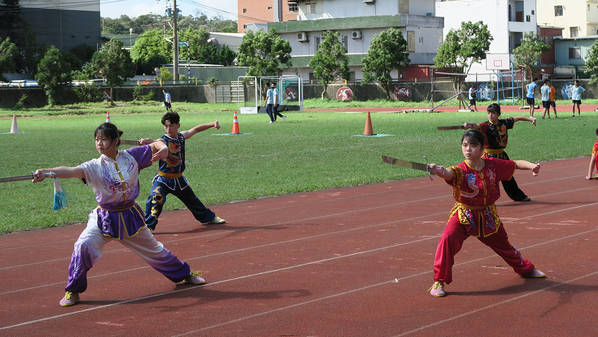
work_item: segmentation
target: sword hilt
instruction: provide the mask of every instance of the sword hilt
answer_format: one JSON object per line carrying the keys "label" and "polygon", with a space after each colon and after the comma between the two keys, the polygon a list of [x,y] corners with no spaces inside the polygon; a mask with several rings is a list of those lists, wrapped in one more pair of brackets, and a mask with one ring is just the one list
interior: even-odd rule
{"label": "sword hilt", "polygon": [[427,164],[427,171],[430,179],[433,180],[433,179],[431,175],[430,164],[428,158],[425,156],[422,157],[426,160]]}

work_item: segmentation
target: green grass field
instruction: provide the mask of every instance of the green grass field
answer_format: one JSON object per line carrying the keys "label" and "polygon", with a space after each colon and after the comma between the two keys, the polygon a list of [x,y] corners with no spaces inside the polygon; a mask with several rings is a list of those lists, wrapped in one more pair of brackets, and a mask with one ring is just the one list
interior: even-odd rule
{"label": "green grass field", "polygon": [[[311,112],[287,112],[288,121],[269,124],[267,115],[239,115],[240,131],[249,135],[225,136],[212,135],[231,133],[234,105],[175,104],[181,116],[181,131],[199,124],[219,120],[222,126],[221,130],[209,129],[188,140],[186,152],[187,167],[185,174],[193,188],[203,202],[208,205],[300,192],[424,176],[424,173],[385,164],[381,160],[382,154],[423,163],[424,154],[437,164],[452,165],[463,160],[459,144],[462,131],[437,131],[436,126],[486,121],[486,113],[372,113],[374,133],[395,135],[391,137],[355,137],[363,133],[366,118],[364,113]],[[1,114],[10,116],[14,113],[38,117],[17,119],[21,134],[0,134],[0,177],[24,175],[38,168],[75,165],[99,156],[94,146],[93,132],[97,126],[105,121],[105,106],[100,105],[92,114],[64,115],[65,109],[58,109],[49,117],[47,111],[33,110],[14,111],[2,110]],[[85,222],[89,213],[97,204],[91,187],[85,187],[77,179],[64,179],[60,182],[73,198],[67,207],[57,212],[51,211],[53,190],[51,179],[37,184],[26,181],[1,184],[0,234],[25,230]],[[537,128],[526,122],[518,122],[510,132],[508,152],[511,158],[541,161],[590,155],[595,136],[598,112],[582,112],[582,118],[571,118],[569,113],[561,113],[559,119],[539,120]],[[159,137],[164,133],[160,120],[163,110],[157,105],[141,105],[121,110],[111,110],[111,120],[124,132],[123,139],[139,137]],[[141,172],[141,195],[137,201],[144,208],[157,164]],[[165,210],[184,208],[183,204],[175,197],[170,196]],[[11,119],[0,120],[0,132],[10,132]],[[516,114],[504,113],[503,117],[527,114],[523,112]]]}

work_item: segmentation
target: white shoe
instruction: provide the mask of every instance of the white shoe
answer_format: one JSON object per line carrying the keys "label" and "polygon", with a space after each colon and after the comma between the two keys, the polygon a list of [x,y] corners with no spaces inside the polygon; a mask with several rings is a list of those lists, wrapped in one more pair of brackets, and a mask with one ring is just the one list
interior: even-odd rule
{"label": "white shoe", "polygon": [[431,295],[435,297],[442,297],[446,295],[444,289],[443,290],[444,283],[442,282],[436,281],[433,285],[429,290]]}

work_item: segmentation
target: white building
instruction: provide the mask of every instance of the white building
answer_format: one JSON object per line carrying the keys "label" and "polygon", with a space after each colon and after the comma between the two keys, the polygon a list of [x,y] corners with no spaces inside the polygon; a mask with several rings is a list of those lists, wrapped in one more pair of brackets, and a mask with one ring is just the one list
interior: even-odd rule
{"label": "white building", "polygon": [[400,74],[396,71],[392,74],[393,78],[406,77],[428,77],[420,73],[427,72],[427,67],[420,67],[433,64],[433,59],[442,40],[443,19],[434,16],[435,6],[433,0],[294,0],[293,5],[297,13],[297,21],[292,21],[269,23],[268,28],[275,28],[281,37],[291,43],[293,67],[284,70],[283,74],[297,74],[313,80],[313,74],[308,65],[322,39],[322,33],[329,31],[339,31],[341,39],[347,50],[352,78],[359,80],[363,79],[362,60],[367,54],[373,36],[392,27],[401,29],[407,42],[411,66]]}
{"label": "white building", "polygon": [[[436,15],[444,18],[444,37],[452,29],[458,30],[461,26],[461,22],[466,21],[476,22],[481,21],[486,24],[493,38],[488,54],[511,54],[511,61],[513,61],[512,54],[513,49],[519,46],[524,33],[529,32],[537,32],[536,0],[452,0],[450,1],[436,1]],[[482,60],[482,63],[474,64],[469,72],[468,81],[486,81],[490,80],[490,75],[480,75],[491,73],[486,66],[486,62]]]}
{"label": "white building", "polygon": [[538,24],[541,26],[553,26],[564,27],[563,34],[563,38],[568,38],[583,37],[593,35],[598,35],[598,1],[576,0],[537,0]]}

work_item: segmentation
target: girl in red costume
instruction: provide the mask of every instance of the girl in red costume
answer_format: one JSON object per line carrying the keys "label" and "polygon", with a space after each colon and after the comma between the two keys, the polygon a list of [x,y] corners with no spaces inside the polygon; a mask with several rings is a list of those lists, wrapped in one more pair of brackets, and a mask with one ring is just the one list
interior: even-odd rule
{"label": "girl in red costume", "polygon": [[[597,140],[593,147],[592,151],[592,155],[590,160],[588,172],[587,176],[584,178],[587,180],[598,177],[598,175],[596,176],[592,176],[592,172],[594,171],[594,168],[598,168],[597,161],[598,146],[598,142]],[[596,134],[598,137],[598,129],[596,129]]]}
{"label": "girl in red costume", "polygon": [[449,220],[440,239],[436,253],[434,264],[434,283],[430,290],[430,294],[435,297],[445,296],[444,285],[452,283],[452,267],[454,263],[454,257],[460,250],[464,241],[470,236],[476,237],[483,243],[492,249],[500,256],[521,276],[539,278],[546,277],[544,273],[539,270],[529,261],[521,256],[520,252],[509,243],[507,234],[498,216],[495,204],[500,195],[499,181],[508,180],[513,176],[515,169],[531,170],[534,176],[538,175],[540,165],[521,160],[515,161],[490,158],[482,158],[484,151],[484,134],[478,130],[470,130],[465,133],[462,139],[462,151],[466,161],[457,165],[447,168],[433,164],[429,165],[431,172],[445,179],[447,183],[453,187],[453,195],[456,202],[449,215]]}

